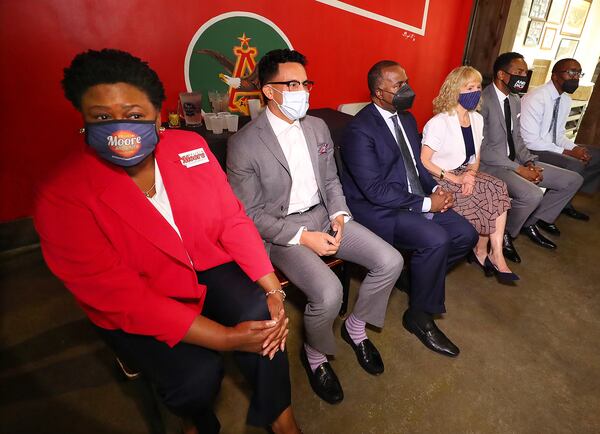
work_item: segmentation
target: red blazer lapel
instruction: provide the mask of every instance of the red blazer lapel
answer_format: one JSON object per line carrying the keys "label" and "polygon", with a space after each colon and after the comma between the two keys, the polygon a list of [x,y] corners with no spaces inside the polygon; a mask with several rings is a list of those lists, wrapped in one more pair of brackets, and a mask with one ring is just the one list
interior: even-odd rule
{"label": "red blazer lapel", "polygon": [[174,219],[181,234],[184,240],[195,240],[195,227],[202,223],[199,221],[194,221],[198,216],[197,208],[199,202],[203,201],[203,192],[199,192],[194,186],[188,171],[194,169],[188,169],[183,166],[178,155],[157,147],[156,155],[156,159],[170,203]]}
{"label": "red blazer lapel", "polygon": [[123,169],[116,167],[110,167],[111,165],[98,160],[96,156],[90,156],[95,166],[90,172],[94,174],[94,183],[98,193],[98,198],[121,217],[126,224],[164,252],[178,260],[187,266],[191,267],[189,259],[181,240],[175,231],[159,212],[147,199]]}

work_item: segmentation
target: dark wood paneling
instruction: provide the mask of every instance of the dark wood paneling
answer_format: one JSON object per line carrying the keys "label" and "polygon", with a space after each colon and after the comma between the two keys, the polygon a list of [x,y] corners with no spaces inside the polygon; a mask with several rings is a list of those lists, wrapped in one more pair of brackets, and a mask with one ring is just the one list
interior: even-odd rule
{"label": "dark wood paneling", "polygon": [[591,145],[600,146],[600,83],[597,81],[589,101],[575,140],[577,144]]}
{"label": "dark wood paneling", "polygon": [[493,64],[498,55],[511,4],[511,0],[475,0],[473,7],[470,34],[465,49],[465,53],[463,63],[474,67],[482,73],[485,85],[492,81],[492,74]]}

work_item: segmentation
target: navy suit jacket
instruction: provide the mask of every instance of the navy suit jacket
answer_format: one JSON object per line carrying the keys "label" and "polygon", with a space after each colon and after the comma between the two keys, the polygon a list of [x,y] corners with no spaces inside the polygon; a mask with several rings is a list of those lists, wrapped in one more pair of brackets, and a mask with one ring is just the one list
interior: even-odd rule
{"label": "navy suit jacket", "polygon": [[[397,143],[384,120],[373,104],[369,104],[357,114],[344,131],[341,149],[343,168],[341,179],[347,203],[355,219],[393,245],[394,228],[400,211],[411,211],[421,214],[424,196],[409,193],[405,166]],[[425,193],[429,195],[437,184],[422,164],[420,158],[421,147],[416,122],[412,114],[407,112],[400,112],[399,118],[415,157],[417,170]]]}

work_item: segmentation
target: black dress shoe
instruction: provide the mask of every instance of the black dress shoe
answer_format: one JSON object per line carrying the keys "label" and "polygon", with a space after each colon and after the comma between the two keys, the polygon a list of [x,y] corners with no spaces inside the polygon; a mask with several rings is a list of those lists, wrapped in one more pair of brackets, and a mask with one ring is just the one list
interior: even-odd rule
{"label": "black dress shoe", "polygon": [[405,329],[415,335],[428,348],[435,352],[452,357],[456,357],[460,352],[459,348],[450,341],[441,330],[439,330],[433,320],[432,318],[420,325],[413,317],[408,309],[403,316],[403,325]]}
{"label": "black dress shoe", "polygon": [[560,234],[560,231],[558,227],[553,223],[548,223],[542,220],[538,220],[536,224],[539,228],[550,234],[557,236],[561,235]]}
{"label": "black dress shoe", "polygon": [[505,233],[503,237],[503,254],[505,258],[511,260],[512,262],[519,263],[522,261],[514,246],[512,241],[512,237],[509,234]]}
{"label": "black dress shoe", "polygon": [[488,277],[492,277],[495,273],[494,274],[494,269],[491,267],[486,263],[482,264],[477,257],[473,251],[471,250],[467,256],[467,260],[469,264],[473,264],[473,263],[479,266],[483,271],[485,276]]}
{"label": "black dress shoe", "polygon": [[574,219],[585,221],[587,221],[591,218],[589,216],[583,213],[578,211],[574,208],[571,206],[569,206],[564,208],[561,212],[561,213],[566,215]]}
{"label": "black dress shoe", "polygon": [[488,256],[487,258],[486,256],[485,263],[486,266],[492,268],[493,272],[496,276],[497,280],[501,283],[508,283],[516,281],[520,279],[518,275],[512,272],[501,272],[491,261]]}
{"label": "black dress shoe", "polygon": [[555,249],[557,247],[556,244],[542,235],[535,224],[521,228],[521,232],[526,235],[535,243],[545,248],[551,249]]}
{"label": "black dress shoe", "polygon": [[363,369],[370,374],[374,375],[378,375],[384,372],[384,365],[379,352],[370,340],[366,339],[357,344],[354,343],[347,330],[344,322],[341,329],[341,337],[351,346],[355,353],[358,361]]}
{"label": "black dress shoe", "polygon": [[315,393],[323,400],[331,404],[336,404],[342,401],[344,396],[341,385],[329,362],[322,363],[313,373],[310,367],[305,350],[302,348],[301,355],[301,359],[309,378],[310,385]]}

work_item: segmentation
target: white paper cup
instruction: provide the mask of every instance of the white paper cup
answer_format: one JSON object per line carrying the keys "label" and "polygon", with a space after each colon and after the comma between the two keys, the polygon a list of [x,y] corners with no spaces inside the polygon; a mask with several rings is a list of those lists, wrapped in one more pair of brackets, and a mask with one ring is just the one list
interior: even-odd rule
{"label": "white paper cup", "polygon": [[212,132],[212,119],[216,117],[217,116],[213,113],[205,113],[203,116],[203,117],[207,130],[211,130]]}
{"label": "white paper cup", "polygon": [[227,125],[227,129],[231,132],[236,132],[238,129],[238,124],[239,118],[237,115],[229,114],[228,115],[224,117]]}
{"label": "white paper cup", "polygon": [[212,128],[212,132],[215,134],[222,134],[224,129],[225,119],[221,117],[216,116],[211,119]]}

